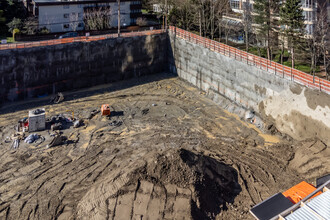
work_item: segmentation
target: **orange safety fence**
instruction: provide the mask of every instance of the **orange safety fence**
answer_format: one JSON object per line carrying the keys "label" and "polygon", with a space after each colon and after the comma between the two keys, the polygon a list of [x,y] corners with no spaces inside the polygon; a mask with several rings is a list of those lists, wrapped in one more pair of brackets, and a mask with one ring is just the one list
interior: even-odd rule
{"label": "orange safety fence", "polygon": [[[83,36],[79,37],[69,38],[50,40],[41,41],[24,43],[18,43],[6,44],[0,45],[0,50],[3,50],[18,49],[36,47],[45,46],[49,46],[54,45],[71,43],[78,42],[89,42],[108,39],[110,38],[114,38],[118,37],[118,34],[105,34],[107,35],[91,36],[87,37]],[[149,30],[151,31],[131,32],[125,33],[121,33],[120,37],[129,37],[140,36],[153,35],[163,33],[166,31],[162,30]]]}
{"label": "orange safety fence", "polygon": [[[317,189],[312,185],[304,181],[302,181],[302,182],[296,185],[284,192],[282,194],[287,198],[293,203],[295,204],[302,200],[314,191]],[[317,192],[313,197],[310,198],[313,198],[321,194],[321,192]]]}
{"label": "orange safety fence", "polygon": [[211,50],[221,54],[237,60],[257,67],[268,72],[279,76],[295,82],[313,89],[317,89],[326,93],[330,94],[330,81],[308,74],[290,67],[285,66],[283,65],[238,49],[216,41],[206,38],[200,36],[176,27],[170,26],[169,30],[176,35],[176,36],[192,43],[198,44]]}

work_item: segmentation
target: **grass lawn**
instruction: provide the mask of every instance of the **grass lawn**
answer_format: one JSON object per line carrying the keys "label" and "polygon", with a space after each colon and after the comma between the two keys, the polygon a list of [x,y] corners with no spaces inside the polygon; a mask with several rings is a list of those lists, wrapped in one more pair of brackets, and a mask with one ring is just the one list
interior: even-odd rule
{"label": "grass lawn", "polygon": [[[311,68],[309,64],[308,63],[298,62],[296,61],[295,65],[295,69],[302,71],[309,74],[311,73]],[[291,67],[291,59],[289,58],[289,54],[286,50],[284,53],[283,61],[284,59],[283,65],[290,67]],[[248,52],[258,56],[259,56],[258,48],[256,47],[250,47]],[[260,48],[260,53],[261,57],[266,58],[267,58],[267,50],[264,48]],[[279,52],[273,57],[273,61],[276,62],[280,63],[280,56]],[[318,66],[317,65],[316,72],[318,72],[320,71],[320,67]]]}
{"label": "grass lawn", "polygon": [[[14,43],[15,42],[13,38],[14,37],[0,36],[0,41],[3,40],[3,39],[7,39],[7,43]],[[2,42],[0,42],[0,43],[1,43]]]}
{"label": "grass lawn", "polygon": [[14,43],[15,42],[13,38],[14,37],[7,37],[7,43]]}

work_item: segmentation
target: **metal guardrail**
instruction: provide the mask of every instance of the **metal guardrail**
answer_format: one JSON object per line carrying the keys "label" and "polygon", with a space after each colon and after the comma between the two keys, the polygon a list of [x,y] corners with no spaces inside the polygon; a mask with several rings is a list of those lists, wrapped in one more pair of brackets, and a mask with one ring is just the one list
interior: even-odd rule
{"label": "metal guardrail", "polygon": [[[85,37],[85,36],[69,38],[50,40],[39,41],[35,42],[19,43],[8,44],[0,45],[0,50],[8,50],[15,49],[28,48],[46,46],[56,45],[63,44],[79,42],[89,42],[103,40],[111,38],[117,38],[119,34],[105,34],[107,35],[102,35]],[[121,32],[120,37],[128,37],[141,36],[158,34],[166,32],[163,30],[152,30],[150,31],[132,32],[122,33]]]}
{"label": "metal guardrail", "polygon": [[270,73],[272,73],[288,80],[290,80],[305,86],[325,92],[330,95],[330,81],[316,77],[295,69],[269,60],[255,55],[238,49],[216,41],[202,37],[192,33],[176,27],[170,26],[169,30],[173,33],[178,37],[190,42],[197,44],[216,52],[229,57],[248,64],[248,65],[255,66]]}

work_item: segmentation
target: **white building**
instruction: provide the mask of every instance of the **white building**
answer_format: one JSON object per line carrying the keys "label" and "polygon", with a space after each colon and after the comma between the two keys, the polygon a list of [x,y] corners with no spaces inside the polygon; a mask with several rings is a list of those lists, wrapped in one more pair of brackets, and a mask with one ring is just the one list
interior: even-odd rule
{"label": "white building", "polygon": [[[317,10],[317,0],[301,0],[301,5],[303,10],[303,14],[305,18],[305,22],[304,22],[306,26],[306,33],[311,34],[313,31],[313,25],[315,22]],[[245,3],[246,5],[247,0],[230,0],[230,6],[233,11],[237,13],[243,13],[243,8]],[[248,1],[250,2],[252,10],[253,10],[253,4],[254,4],[253,0]]]}
{"label": "white building", "polygon": [[[164,13],[162,12],[166,11],[166,6],[163,4],[153,4],[153,11],[157,13]],[[167,8],[168,14],[169,14],[173,7],[174,6],[168,5]]]}
{"label": "white building", "polygon": [[[43,28],[45,27],[52,33],[58,32],[79,31],[84,30],[84,14],[90,9],[100,9],[109,11],[110,21],[110,27],[118,27],[118,2],[115,0],[49,0],[31,0],[28,7],[33,14],[38,18],[39,28]],[[142,5],[140,1],[121,0],[120,3],[121,26],[128,26],[136,24],[136,19],[142,15],[141,10]]]}

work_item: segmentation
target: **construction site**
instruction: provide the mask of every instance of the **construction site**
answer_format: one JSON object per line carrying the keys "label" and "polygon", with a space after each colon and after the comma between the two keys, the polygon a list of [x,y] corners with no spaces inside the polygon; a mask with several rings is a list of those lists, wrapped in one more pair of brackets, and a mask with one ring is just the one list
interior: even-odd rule
{"label": "construction site", "polygon": [[[203,42],[191,35],[183,34],[171,27],[168,33],[143,33],[138,36],[124,36],[120,38],[106,38],[49,45],[25,46],[0,51],[1,105],[0,114],[0,219],[294,219],[293,215],[307,208],[313,216],[307,219],[329,219],[330,157],[330,81],[315,79],[307,86],[298,80],[308,81],[310,76],[303,76],[298,72],[279,68],[278,64],[266,63],[248,54],[239,53],[208,40]],[[323,201],[317,210],[312,204],[318,199]],[[22,56],[27,56],[22,64]]]}

